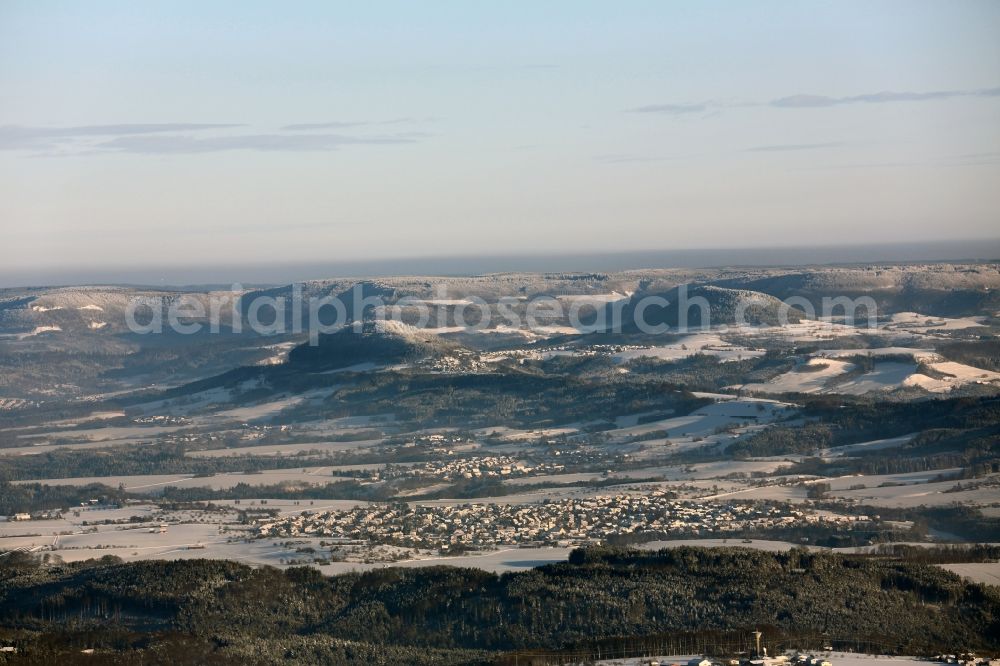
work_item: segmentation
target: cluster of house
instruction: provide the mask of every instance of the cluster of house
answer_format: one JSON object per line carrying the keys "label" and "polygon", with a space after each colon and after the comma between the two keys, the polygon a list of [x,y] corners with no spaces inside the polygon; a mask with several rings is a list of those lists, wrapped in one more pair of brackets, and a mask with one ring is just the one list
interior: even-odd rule
{"label": "cluster of house", "polygon": [[[805,654],[800,652],[791,657],[787,654],[769,655],[767,647],[762,645],[763,632],[756,630],[752,634],[754,638],[754,647],[753,651],[739,652],[737,656],[725,659],[714,659],[703,656],[697,656],[687,661],[687,666],[832,666],[831,662],[825,657]],[[652,660],[645,663],[645,666],[667,666],[667,662]],[[824,644],[822,649],[829,653],[835,648],[830,644]],[[678,662],[669,666],[682,666]]]}
{"label": "cluster of house", "polygon": [[[448,549],[456,546],[476,549],[512,545],[569,545],[598,542],[610,536],[641,532],[658,532],[668,535],[704,536],[802,525],[816,519],[814,515],[786,505],[764,503],[704,504],[674,499],[669,493],[657,490],[645,495],[620,495],[552,500],[531,504],[509,504],[410,505],[402,503],[373,504],[346,510],[303,514],[257,523],[258,537],[330,537],[418,548]],[[852,522],[865,517],[830,515],[823,520]]]}
{"label": "cluster of house", "polygon": [[[29,513],[27,512],[20,512],[9,515],[6,519],[10,522],[18,521],[41,520],[49,520],[62,518],[63,510],[41,510]],[[101,508],[101,500],[95,498],[78,504],[80,508]]]}
{"label": "cluster of house", "polygon": [[26,512],[20,512],[9,515],[6,519],[9,522],[16,522],[34,520],[52,520],[62,518],[62,512],[59,510],[49,510],[45,511],[38,511],[30,513]]}
{"label": "cluster of house", "polygon": [[[792,661],[799,666],[832,666],[831,662],[824,657],[813,655],[799,654],[795,655]],[[786,658],[785,661],[789,661]]]}
{"label": "cluster of house", "polygon": [[431,372],[448,373],[474,372],[478,373],[492,371],[492,367],[476,356],[467,352],[461,351],[456,351],[451,354],[432,358],[424,362]]}
{"label": "cluster of house", "polygon": [[181,416],[167,415],[150,415],[148,416],[139,416],[132,418],[132,422],[137,424],[176,425],[186,425],[191,423],[190,419]]}
{"label": "cluster of house", "polygon": [[961,664],[965,666],[1000,666],[1000,659],[987,657],[978,657],[974,653],[968,652],[956,654],[943,654],[934,656],[934,661],[950,664]]}
{"label": "cluster of house", "polygon": [[502,360],[511,359],[522,363],[526,360],[533,359],[546,359],[559,356],[595,356],[596,352],[590,348],[584,348],[574,345],[547,345],[544,350],[528,349],[511,349],[482,352],[479,358],[488,363],[496,363]]}
{"label": "cluster of house", "polygon": [[368,471],[368,480],[373,481],[411,477],[431,478],[444,481],[454,481],[484,478],[511,478],[530,475],[559,473],[565,469],[565,464],[542,462],[530,465],[512,456],[499,456],[476,456],[445,461],[436,461],[410,466],[401,466],[389,465],[384,468]]}

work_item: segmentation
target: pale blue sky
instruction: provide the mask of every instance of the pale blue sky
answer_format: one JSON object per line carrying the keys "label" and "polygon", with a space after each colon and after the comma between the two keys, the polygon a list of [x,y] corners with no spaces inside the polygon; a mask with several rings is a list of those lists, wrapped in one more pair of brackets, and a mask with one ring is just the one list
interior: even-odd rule
{"label": "pale blue sky", "polygon": [[0,5],[0,259],[5,268],[311,261],[417,256],[823,244],[996,237],[1000,215],[1000,6],[998,2],[588,2],[490,3],[6,2]]}

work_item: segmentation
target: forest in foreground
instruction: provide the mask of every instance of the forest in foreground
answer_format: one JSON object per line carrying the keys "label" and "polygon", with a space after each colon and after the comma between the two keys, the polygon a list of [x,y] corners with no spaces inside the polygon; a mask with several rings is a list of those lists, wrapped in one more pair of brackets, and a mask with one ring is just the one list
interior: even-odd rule
{"label": "forest in foreground", "polygon": [[252,568],[235,562],[207,560],[122,562],[112,557],[67,564],[16,552],[0,560],[0,644],[18,648],[17,663],[396,663],[461,664],[530,662],[529,654],[607,654],[644,645],[717,654],[737,652],[752,629],[764,628],[774,648],[816,648],[829,642],[838,649],[876,649],[883,653],[914,654],[1000,649],[1000,588],[972,583],[899,550],[870,555],[846,555],[797,549],[779,554],[739,548],[678,548],[650,551],[606,547],[574,550],[568,562],[503,575],[455,567],[391,568],[326,577],[313,568]]}

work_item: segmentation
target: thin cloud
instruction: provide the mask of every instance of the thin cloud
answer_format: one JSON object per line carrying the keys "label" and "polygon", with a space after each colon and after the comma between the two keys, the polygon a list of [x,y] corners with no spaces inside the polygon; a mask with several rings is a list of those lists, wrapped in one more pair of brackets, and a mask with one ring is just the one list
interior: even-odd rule
{"label": "thin cloud", "polygon": [[710,103],[687,104],[660,104],[643,106],[626,110],[627,112],[634,113],[652,113],[672,115],[683,115],[701,113],[705,112],[710,108]]}
{"label": "thin cloud", "polygon": [[781,108],[815,108],[835,106],[838,102],[836,98],[818,95],[798,94],[790,96],[776,99],[769,102],[770,106]]}
{"label": "thin cloud", "polygon": [[136,123],[134,124],[115,124],[55,127],[39,127],[12,125],[0,126],[0,150],[39,149],[79,139],[107,136],[125,136],[174,132],[183,131],[187,132],[194,131],[232,128],[243,126],[238,124],[174,123]]}
{"label": "thin cloud", "polygon": [[918,92],[901,92],[887,91],[843,97],[832,97],[819,95],[799,94],[772,100],[770,106],[782,108],[814,108],[853,104],[874,104],[900,102],[912,102],[941,100],[962,97],[993,97],[1000,96],[1000,88],[991,88],[972,90],[953,90]]}
{"label": "thin cloud", "polygon": [[989,151],[985,152],[968,153],[959,155],[952,159],[950,163],[954,165],[961,166],[990,165],[1000,163],[1000,151]]}
{"label": "thin cloud", "polygon": [[229,128],[243,126],[239,124],[167,123],[142,123],[140,124],[116,124],[58,127],[34,127],[10,125],[0,127],[0,137],[13,136],[28,137],[92,136],[111,135],[140,134],[211,129]]}
{"label": "thin cloud", "polygon": [[621,164],[634,163],[657,162],[664,161],[666,158],[652,156],[629,154],[605,154],[601,155],[596,155],[592,158],[597,162],[605,164]]}
{"label": "thin cloud", "polygon": [[945,90],[920,92],[906,91],[886,91],[839,97],[823,95],[800,93],[773,99],[763,103],[730,103],[714,101],[699,103],[680,103],[656,104],[627,109],[629,113],[655,113],[680,117],[731,108],[769,106],[775,108],[807,109],[814,108],[825,108],[855,104],[874,104],[944,100],[956,98],[981,98],[1000,97],[1000,87],[963,90]]}
{"label": "thin cloud", "polygon": [[199,137],[188,135],[130,136],[116,138],[96,145],[95,150],[102,151],[143,154],[191,154],[243,150],[271,152],[286,151],[296,152],[311,151],[332,151],[350,145],[385,145],[415,143],[416,138],[409,135],[377,136],[373,137],[353,137],[336,134],[258,134],[250,135],[215,137]]}
{"label": "thin cloud", "polygon": [[957,156],[962,159],[974,159],[987,158],[1000,157],[1000,151],[991,151],[990,152],[986,152],[968,153]]}
{"label": "thin cloud", "polygon": [[[279,152],[329,151],[350,145],[382,145],[412,143],[431,135],[419,132],[401,132],[381,135],[359,136],[321,132],[304,132],[309,126],[295,126],[302,132],[244,134],[213,131],[244,127],[239,124],[155,123],[54,127],[0,126],[0,150],[34,151],[34,157],[86,156],[121,153],[142,154],[191,154],[240,150]],[[371,123],[317,123],[315,127],[370,125],[387,125],[407,121],[403,118]]]}
{"label": "thin cloud", "polygon": [[279,129],[286,131],[310,131],[332,129],[340,129],[367,126],[379,126],[400,124],[414,122],[420,122],[420,120],[413,118],[404,117],[378,121],[336,121],[309,123],[304,123],[285,125]]}
{"label": "thin cloud", "polygon": [[898,161],[894,162],[854,163],[834,165],[804,166],[787,170],[790,172],[805,171],[834,171],[843,170],[897,168],[904,168],[926,166],[926,163],[917,161]]}
{"label": "thin cloud", "polygon": [[364,126],[372,123],[362,121],[360,122],[347,122],[331,121],[333,122],[292,124],[281,127],[280,129],[286,131],[311,131],[327,129],[339,129]]}
{"label": "thin cloud", "polygon": [[844,146],[843,142],[826,142],[824,143],[800,144],[782,144],[757,146],[746,149],[745,152],[774,152],[797,151],[804,151]]}

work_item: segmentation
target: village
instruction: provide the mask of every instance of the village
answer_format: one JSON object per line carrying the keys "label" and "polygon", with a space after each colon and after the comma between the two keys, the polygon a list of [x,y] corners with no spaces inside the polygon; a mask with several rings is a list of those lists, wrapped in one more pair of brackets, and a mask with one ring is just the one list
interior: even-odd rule
{"label": "village", "polygon": [[358,473],[371,482],[399,478],[427,478],[445,481],[455,481],[463,479],[492,478],[510,478],[533,475],[557,473],[565,470],[565,465],[556,463],[544,462],[532,465],[511,456],[474,456],[446,461],[434,461],[411,466],[387,464],[384,468],[362,471]]}
{"label": "village", "polygon": [[669,492],[655,490],[645,495],[619,495],[561,499],[523,505],[487,503],[412,505],[400,502],[376,504],[344,510],[314,513],[307,511],[278,520],[264,520],[257,524],[259,538],[331,537],[335,539],[414,548],[435,549],[445,552],[468,549],[488,549],[505,546],[565,546],[600,543],[609,537],[642,532],[661,533],[666,536],[712,536],[823,523],[834,529],[872,521],[870,517],[862,515],[847,516],[814,513],[777,503],[707,504],[678,500]]}

